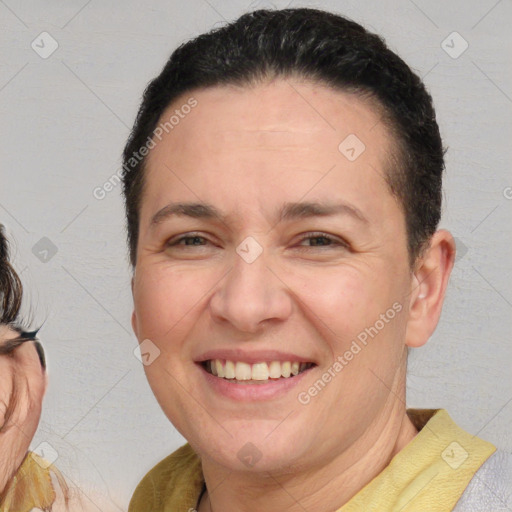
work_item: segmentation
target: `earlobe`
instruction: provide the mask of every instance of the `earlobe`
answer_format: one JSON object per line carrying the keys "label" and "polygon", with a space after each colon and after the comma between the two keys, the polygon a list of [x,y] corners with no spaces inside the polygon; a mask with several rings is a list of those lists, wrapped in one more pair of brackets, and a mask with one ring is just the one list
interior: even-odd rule
{"label": "earlobe", "polygon": [[432,236],[429,247],[422,256],[416,267],[411,283],[409,316],[408,321],[406,339],[406,344],[411,347],[418,347],[425,344],[435,329],[439,320],[449,278],[455,258],[455,244],[452,236],[447,230],[439,230]]}

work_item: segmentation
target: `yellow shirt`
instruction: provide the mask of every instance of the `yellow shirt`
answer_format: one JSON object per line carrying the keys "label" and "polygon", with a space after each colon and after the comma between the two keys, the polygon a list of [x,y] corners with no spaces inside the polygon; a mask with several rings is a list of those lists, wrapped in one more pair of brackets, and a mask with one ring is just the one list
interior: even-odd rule
{"label": "yellow shirt", "polygon": [[[452,510],[478,469],[497,450],[493,444],[471,435],[456,425],[444,409],[408,409],[407,413],[419,432],[401,451],[394,456],[387,467],[364,487],[336,512],[446,512]],[[200,459],[189,445],[185,444],[150,470],[138,485],[130,503],[129,512],[190,512],[195,509],[204,483]]]}

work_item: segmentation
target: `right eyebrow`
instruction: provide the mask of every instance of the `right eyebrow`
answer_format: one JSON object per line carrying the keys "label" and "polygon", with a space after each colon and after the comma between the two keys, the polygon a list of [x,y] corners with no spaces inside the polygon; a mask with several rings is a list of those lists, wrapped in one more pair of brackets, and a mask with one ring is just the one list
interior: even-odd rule
{"label": "right eyebrow", "polygon": [[158,211],[151,219],[150,226],[153,227],[173,216],[188,216],[194,218],[202,218],[218,220],[224,222],[226,221],[226,216],[222,215],[214,206],[206,203],[170,203]]}

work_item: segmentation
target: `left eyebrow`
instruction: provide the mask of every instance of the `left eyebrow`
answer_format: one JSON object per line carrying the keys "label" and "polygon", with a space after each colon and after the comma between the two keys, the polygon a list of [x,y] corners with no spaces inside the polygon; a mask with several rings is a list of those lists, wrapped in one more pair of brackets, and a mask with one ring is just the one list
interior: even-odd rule
{"label": "left eyebrow", "polygon": [[309,202],[295,202],[293,203],[286,203],[281,210],[279,216],[280,221],[291,220],[301,218],[305,218],[319,216],[346,215],[350,216],[362,223],[369,224],[368,220],[358,208],[348,203],[343,202],[331,203]]}
{"label": "left eyebrow", "polygon": [[[283,205],[279,211],[277,217],[279,222],[312,217],[322,217],[336,215],[347,215],[364,224],[369,224],[368,220],[358,208],[348,203],[343,202],[331,203],[309,202],[288,202]],[[215,220],[227,223],[228,215],[224,214],[212,205],[205,203],[170,203],[161,209],[151,218],[150,227],[154,227],[171,217],[176,216],[185,216],[198,219],[204,219]]]}

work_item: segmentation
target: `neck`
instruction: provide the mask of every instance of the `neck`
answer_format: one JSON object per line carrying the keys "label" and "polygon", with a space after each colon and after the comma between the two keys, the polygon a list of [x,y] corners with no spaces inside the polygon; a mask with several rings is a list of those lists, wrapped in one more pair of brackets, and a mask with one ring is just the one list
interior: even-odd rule
{"label": "neck", "polygon": [[336,510],[345,504],[388,465],[392,458],[408,444],[418,432],[408,417],[402,403],[395,399],[392,410],[384,412],[353,445],[321,467],[310,468],[298,474],[273,474],[269,473],[254,475],[240,474],[203,462],[203,472],[208,490],[203,496],[198,512],[250,512],[262,510],[284,512],[302,512],[306,510]]}

